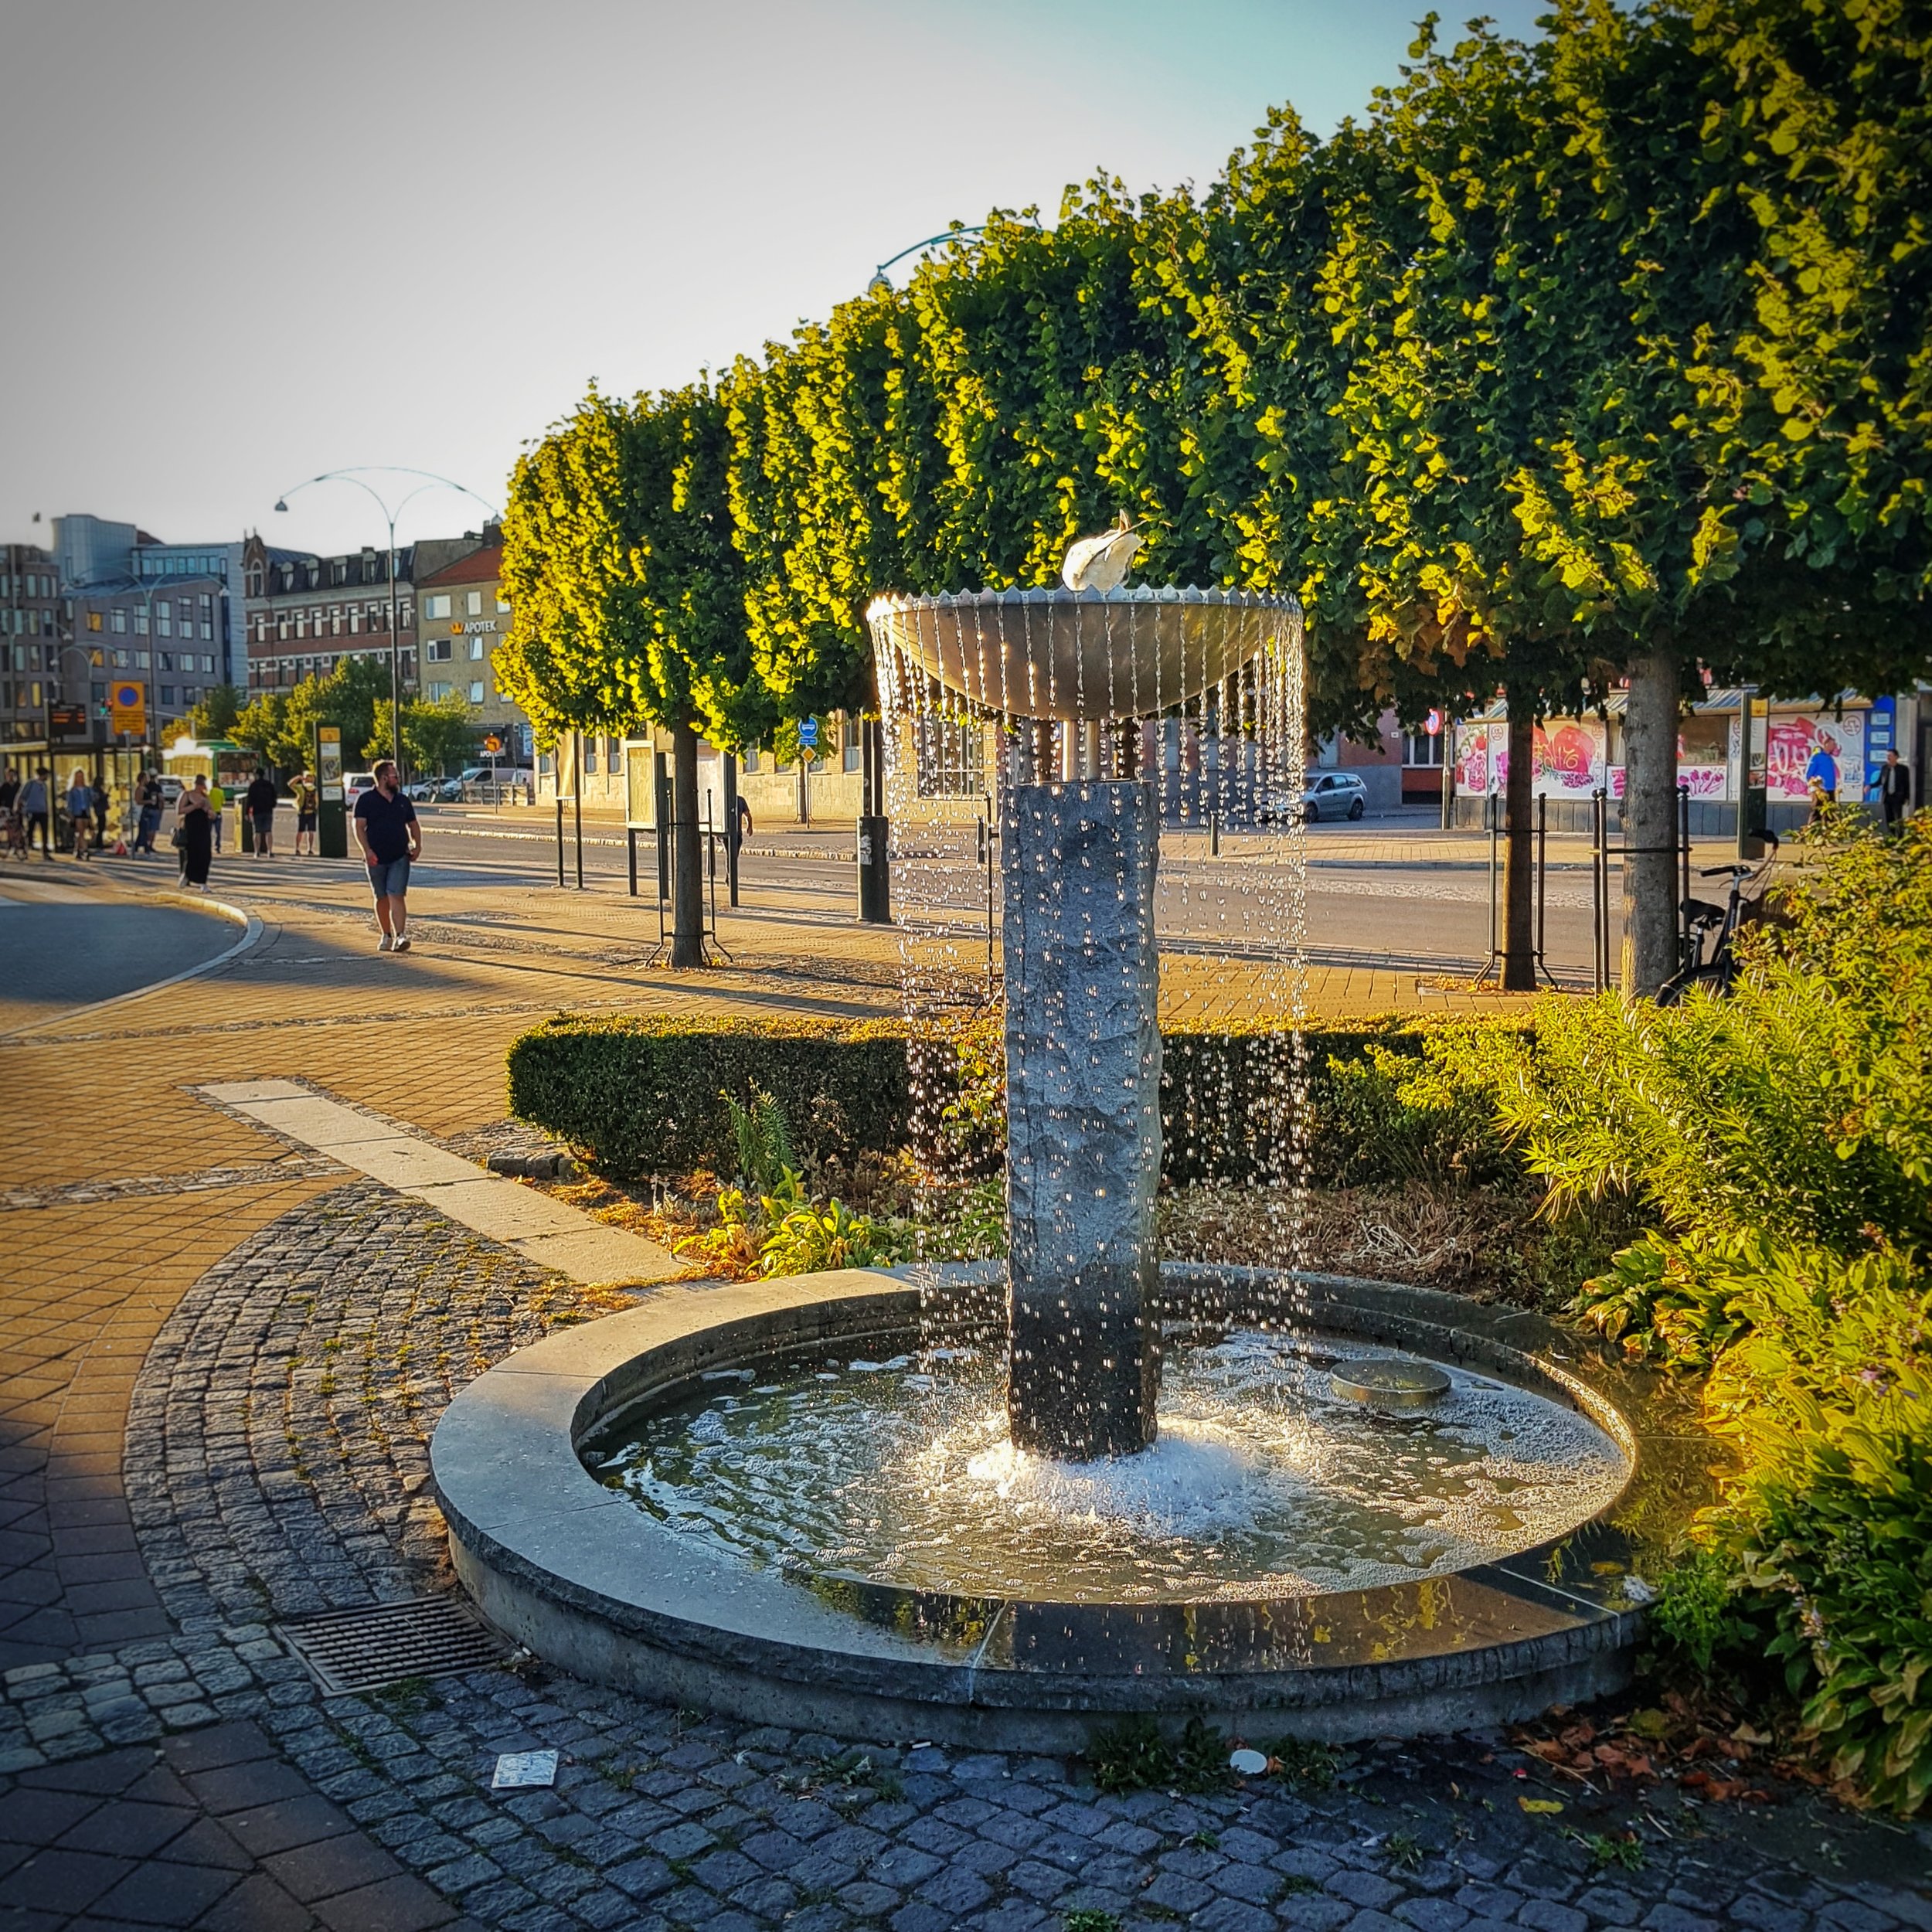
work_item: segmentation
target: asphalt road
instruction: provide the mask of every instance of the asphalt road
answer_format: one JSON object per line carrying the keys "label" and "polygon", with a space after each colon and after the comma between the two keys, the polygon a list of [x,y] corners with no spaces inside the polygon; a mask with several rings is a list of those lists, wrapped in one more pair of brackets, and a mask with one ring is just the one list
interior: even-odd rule
{"label": "asphalt road", "polygon": [[[213,958],[236,944],[240,930],[226,918],[174,907],[36,902],[0,896],[0,1033],[142,988]],[[197,997],[192,981],[180,990],[184,1003]]]}
{"label": "asphalt road", "polygon": [[[1469,975],[1479,969],[1489,954],[1489,884],[1486,849],[1476,839],[1458,840],[1438,856],[1357,859],[1335,856],[1381,828],[1373,823],[1309,828],[1305,947],[1311,961]],[[1219,859],[1189,849],[1185,840],[1163,838],[1157,927],[1164,942],[1237,951],[1277,943],[1288,917],[1284,869],[1231,840]],[[855,908],[855,869],[839,838],[780,831],[753,841],[742,866],[741,913],[813,923],[849,924]],[[485,877],[512,891],[556,885],[554,822],[531,810],[488,820],[430,808],[423,811],[425,872],[440,863],[460,866],[468,884]],[[1580,852],[1551,866],[1544,916],[1548,964],[1557,975],[1578,982],[1589,976],[1594,947],[1590,877]],[[985,881],[965,851],[903,862],[906,876],[894,883],[902,909],[923,903],[984,930]],[[586,821],[583,850],[586,888],[604,893],[628,889],[628,856],[622,830]],[[648,905],[655,857],[648,838],[641,842],[641,888]],[[1613,876],[1611,948],[1621,943]],[[575,881],[575,843],[566,845],[566,879]],[[1396,839],[1406,829],[1398,823],[1386,829]]]}

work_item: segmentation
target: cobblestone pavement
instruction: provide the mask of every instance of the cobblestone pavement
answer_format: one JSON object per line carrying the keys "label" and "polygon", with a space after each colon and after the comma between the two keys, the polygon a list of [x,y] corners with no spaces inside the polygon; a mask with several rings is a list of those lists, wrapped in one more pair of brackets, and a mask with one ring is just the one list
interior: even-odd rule
{"label": "cobblestone pavement", "polygon": [[[328,1696],[277,1638],[279,1620],[449,1588],[440,1518],[424,1491],[427,1439],[448,1396],[485,1365],[556,1325],[599,1313],[606,1298],[545,1276],[375,1184],[357,1181],[306,1200],[251,1235],[184,1294],[150,1349],[128,1411],[128,1474],[134,1534],[172,1633],[10,1673],[0,1722],[0,1831],[19,1863],[0,1892],[65,1900],[43,1916],[0,1908],[0,1925],[485,1926],[522,1932],[590,1928],[1032,1932],[1192,1925],[1214,1932],[1488,1932],[1507,1923],[1519,1932],[1713,1932],[1721,1924],[1767,1932],[1932,1932],[1927,1836],[1853,1818],[1807,1794],[1764,1810],[1700,1804],[1669,1783],[1634,1798],[1578,1790],[1494,1735],[1362,1750],[1321,1791],[1269,1780],[1215,1796],[1099,1796],[1077,1764],[917,1746],[875,1749],[663,1708],[532,1666],[409,1682],[359,1697]],[[498,1752],[543,1747],[565,1754],[555,1791],[492,1794],[488,1775]],[[1526,1813],[1522,1797],[1565,1809]]]}

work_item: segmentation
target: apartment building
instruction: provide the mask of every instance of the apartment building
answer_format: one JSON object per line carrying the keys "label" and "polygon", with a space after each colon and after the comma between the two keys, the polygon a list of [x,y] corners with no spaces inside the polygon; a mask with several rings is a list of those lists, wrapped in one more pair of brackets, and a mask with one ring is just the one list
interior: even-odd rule
{"label": "apartment building", "polygon": [[54,700],[60,655],[68,640],[56,562],[51,553],[35,545],[12,544],[0,546],[0,741],[39,743],[46,736],[49,704]]}
{"label": "apartment building", "polygon": [[500,580],[502,546],[499,531],[487,526],[478,547],[420,582],[423,696],[432,699],[458,696],[469,706],[481,738],[495,736],[502,746],[505,760],[527,767],[534,751],[530,724],[497,682],[495,652],[509,632],[510,605],[502,595]]}

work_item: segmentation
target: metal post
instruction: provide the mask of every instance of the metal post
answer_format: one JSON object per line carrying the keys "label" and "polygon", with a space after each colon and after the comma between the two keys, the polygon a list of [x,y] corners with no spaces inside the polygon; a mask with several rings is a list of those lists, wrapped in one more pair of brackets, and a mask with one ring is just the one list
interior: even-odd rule
{"label": "metal post", "polygon": [[740,852],[741,842],[737,799],[737,764],[736,753],[726,753],[723,755],[723,788],[726,820],[726,865],[729,904],[735,909],[740,905]]}
{"label": "metal post", "polygon": [[1546,923],[1547,859],[1547,798],[1539,795],[1536,800],[1536,934],[1534,954],[1536,968],[1553,985],[1556,982],[1546,961]]}
{"label": "metal post", "polygon": [[629,896],[638,896],[638,866],[637,827],[634,825],[627,825],[627,832]]}
{"label": "metal post", "polygon": [[1689,940],[1689,915],[1685,908],[1691,896],[1690,789],[1688,784],[1679,784],[1680,882],[1679,910],[1680,942]]}
{"label": "metal post", "polygon": [[580,891],[583,887],[583,857],[581,813],[581,781],[573,786],[573,812],[574,824],[576,888]]}
{"label": "metal post", "polygon": [[1220,852],[1220,814],[1218,808],[1210,810],[1209,815],[1210,855],[1218,857]]}
{"label": "metal post", "polygon": [[668,770],[666,753],[653,752],[653,803],[658,866],[658,894],[660,906],[671,897],[671,842],[673,813],[672,780]]}
{"label": "metal post", "polygon": [[392,717],[392,757],[397,767],[400,781],[404,775],[401,758],[400,723],[401,685],[400,625],[400,606],[396,578],[396,556],[394,517],[388,519],[389,537],[388,565],[391,624]]}
{"label": "metal post", "polygon": [[1501,799],[1494,791],[1485,794],[1485,816],[1489,837],[1488,870],[1490,940],[1489,956],[1475,981],[1478,986],[1499,970],[1498,929],[1498,845],[1499,819],[1497,808]]}
{"label": "metal post", "polygon": [[561,765],[560,761],[558,773],[559,789],[556,798],[556,832],[557,884],[560,889],[566,885],[566,873],[564,821],[564,796],[560,790]]}

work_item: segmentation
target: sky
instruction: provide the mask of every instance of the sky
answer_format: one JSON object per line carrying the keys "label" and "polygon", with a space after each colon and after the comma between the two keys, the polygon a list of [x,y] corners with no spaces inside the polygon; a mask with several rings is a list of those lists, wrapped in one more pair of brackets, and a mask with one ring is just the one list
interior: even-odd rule
{"label": "sky", "polygon": [[[339,481],[278,497],[327,470],[392,464],[454,479],[477,495],[431,490],[403,512],[399,539],[458,533],[500,505],[517,452],[570,410],[593,378],[610,394],[678,384],[825,315],[900,248],[995,206],[1056,211],[1064,185],[1105,172],[1138,189],[1207,183],[1281,101],[1324,133],[1396,77],[1424,0],[1121,0],[1104,8],[1049,0],[0,0],[0,541],[49,541],[44,518],[83,511],[138,524],[168,541],[226,541],[259,528],[270,542],[329,552],[385,539],[372,499]],[[1527,34],[1543,0],[1488,0],[1503,29]],[[393,500],[416,481],[367,477]]]}

